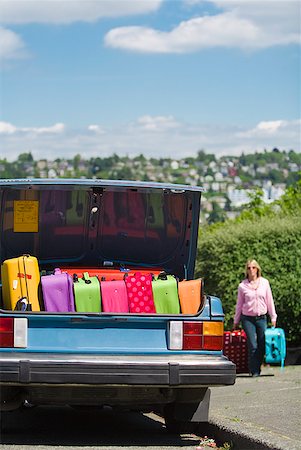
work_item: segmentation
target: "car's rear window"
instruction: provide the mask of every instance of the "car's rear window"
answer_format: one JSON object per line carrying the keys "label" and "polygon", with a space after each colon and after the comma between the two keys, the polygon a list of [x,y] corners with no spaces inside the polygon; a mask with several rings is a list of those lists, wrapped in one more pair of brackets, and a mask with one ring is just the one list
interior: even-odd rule
{"label": "car's rear window", "polygon": [[[185,194],[156,190],[144,192],[132,189],[116,190],[104,190],[96,194],[90,189],[67,190],[65,186],[64,189],[46,189],[42,190],[24,189],[8,189],[3,192],[1,222],[1,260],[25,253],[37,256],[42,261],[79,261],[84,258],[98,260],[125,261],[137,264],[159,264],[167,260],[182,246],[191,217],[191,206]],[[95,195],[98,195],[95,207]]]}
{"label": "car's rear window", "polygon": [[98,250],[108,259],[114,259],[117,254],[121,260],[128,260],[138,263],[147,260],[151,265],[168,258],[182,242],[183,231],[185,227],[187,202],[184,196],[177,194],[164,194],[161,190],[157,193],[142,193],[130,190],[125,192],[108,192],[103,198],[103,213],[100,218],[98,232],[99,236],[98,243]]}

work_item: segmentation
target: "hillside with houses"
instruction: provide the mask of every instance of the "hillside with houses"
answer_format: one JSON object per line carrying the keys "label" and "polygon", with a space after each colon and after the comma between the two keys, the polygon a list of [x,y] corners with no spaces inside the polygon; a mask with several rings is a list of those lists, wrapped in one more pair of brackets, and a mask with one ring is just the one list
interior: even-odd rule
{"label": "hillside with houses", "polygon": [[268,203],[280,198],[286,188],[299,179],[301,175],[301,155],[292,150],[284,151],[274,148],[273,150],[250,154],[243,153],[239,156],[227,156],[217,157],[202,150],[198,152],[196,156],[182,159],[160,158],[147,158],[142,154],[135,157],[113,155],[108,157],[99,157],[87,159],[80,155],[76,155],[71,159],[58,158],[52,161],[44,159],[35,160],[30,152],[20,154],[17,160],[12,162],[0,159],[0,178],[29,178],[82,177],[110,179],[122,179],[148,181],[161,181],[193,185],[202,185],[206,190],[203,200],[202,217],[210,223],[224,220],[228,217],[235,217],[244,206],[249,202],[253,192],[259,189],[264,202]]}

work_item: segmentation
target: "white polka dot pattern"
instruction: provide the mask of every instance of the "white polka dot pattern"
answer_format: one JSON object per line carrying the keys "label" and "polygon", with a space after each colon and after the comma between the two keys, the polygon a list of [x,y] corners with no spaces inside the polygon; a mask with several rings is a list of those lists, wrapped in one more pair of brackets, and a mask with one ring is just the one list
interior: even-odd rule
{"label": "white polka dot pattern", "polygon": [[131,276],[126,277],[125,280],[129,301],[129,308],[131,313],[156,313],[153,299],[152,284],[152,274],[142,274],[139,272]]}

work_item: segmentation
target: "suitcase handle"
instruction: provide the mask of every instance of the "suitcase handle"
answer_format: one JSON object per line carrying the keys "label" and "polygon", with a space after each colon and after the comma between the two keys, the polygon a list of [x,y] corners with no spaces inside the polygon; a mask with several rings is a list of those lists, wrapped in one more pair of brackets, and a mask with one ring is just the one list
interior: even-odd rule
{"label": "suitcase handle", "polygon": [[163,272],[160,272],[157,278],[159,280],[167,280],[167,276],[166,272],[162,271]]}
{"label": "suitcase handle", "polygon": [[88,272],[84,272],[83,275],[83,280],[84,280],[86,284],[91,284],[92,281],[91,280]]}
{"label": "suitcase handle", "polygon": [[73,282],[76,282],[74,283],[78,282],[78,276],[75,272],[73,275]]}

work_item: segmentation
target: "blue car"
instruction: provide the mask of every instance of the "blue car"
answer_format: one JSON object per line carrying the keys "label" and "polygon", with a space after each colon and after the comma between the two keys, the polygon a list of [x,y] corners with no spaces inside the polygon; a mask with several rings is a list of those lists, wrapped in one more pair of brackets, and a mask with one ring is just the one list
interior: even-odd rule
{"label": "blue car", "polygon": [[[104,311],[100,303],[99,311],[79,310],[76,305],[70,310],[50,310],[46,306],[41,280],[60,268],[62,273],[97,273],[100,288],[105,280],[124,280],[130,274],[139,272],[152,274],[152,280],[170,279],[176,287],[184,280],[193,280],[198,238],[200,205],[202,188],[189,186],[148,182],[116,181],[93,179],[22,179],[18,180],[0,180],[1,279],[0,340],[0,411],[7,411],[22,407],[25,402],[36,405],[108,406],[143,411],[155,411],[163,415],[168,430],[175,431],[183,430],[191,424],[208,421],[210,386],[234,385],[236,376],[235,365],[223,355],[223,327],[224,315],[220,299],[203,293],[200,288],[198,307],[192,312],[185,312],[179,299],[178,309],[162,310],[157,306],[154,311],[135,312],[130,310],[121,312]],[[18,268],[16,275],[10,275],[11,261],[17,261],[23,254],[39,265],[37,278],[24,274]],[[22,284],[35,290],[39,306],[30,307],[32,293],[16,293]],[[189,298],[183,299],[184,303],[189,304]]]}

